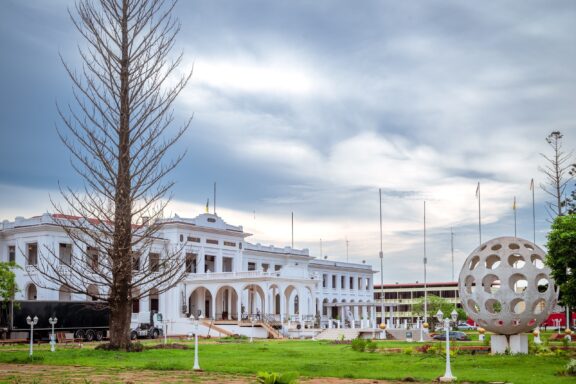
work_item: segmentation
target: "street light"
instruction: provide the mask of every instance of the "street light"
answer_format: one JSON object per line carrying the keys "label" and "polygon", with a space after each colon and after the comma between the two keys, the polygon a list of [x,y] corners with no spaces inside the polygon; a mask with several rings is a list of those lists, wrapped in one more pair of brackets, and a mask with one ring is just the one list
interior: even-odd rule
{"label": "street light", "polygon": [[201,371],[198,360],[198,335],[199,321],[199,317],[198,319],[191,315],[190,318],[192,319],[195,330],[195,346],[194,359],[194,363],[193,370],[196,371]]}
{"label": "street light", "polygon": [[51,353],[55,351],[55,343],[56,343],[54,331],[54,326],[57,322],[57,317],[52,318],[51,316],[48,321],[51,325],[52,331],[50,338]]}
{"label": "street light", "polygon": [[[443,377],[439,377],[441,382],[451,382],[457,380],[452,374],[450,364],[450,356],[449,337],[450,319],[448,318],[444,319],[444,313],[439,309],[436,315],[436,317],[440,323],[444,322],[443,323],[446,334],[446,364],[445,373]],[[450,313],[451,320],[455,322],[458,317],[458,313],[454,310]]]}
{"label": "street light", "polygon": [[32,320],[30,316],[27,316],[26,321],[28,325],[30,325],[31,328],[30,333],[30,343],[29,356],[32,357],[33,353],[33,332],[34,324],[35,326],[38,322],[38,318],[36,315]]}

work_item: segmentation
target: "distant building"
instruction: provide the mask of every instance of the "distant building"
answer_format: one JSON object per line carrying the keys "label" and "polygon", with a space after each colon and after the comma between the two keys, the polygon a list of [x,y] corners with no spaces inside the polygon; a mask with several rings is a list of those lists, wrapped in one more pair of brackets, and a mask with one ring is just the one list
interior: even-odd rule
{"label": "distant building", "polygon": [[[187,273],[181,283],[164,293],[156,293],[154,287],[147,296],[132,301],[132,321],[137,322],[141,313],[160,312],[169,323],[169,333],[184,334],[194,331],[192,317],[200,317],[212,321],[233,333],[247,333],[244,322],[269,320],[281,325],[283,330],[293,327],[299,329],[314,327],[375,327],[376,321],[373,299],[373,270],[369,264],[349,263],[316,258],[310,255],[308,250],[248,243],[245,239],[250,236],[242,227],[228,224],[215,214],[206,213],[193,218],[175,217],[156,221],[161,226],[148,250],[151,268],[158,268],[166,249],[180,249],[180,268]],[[68,287],[45,282],[45,288],[36,285],[34,281],[43,280],[36,267],[47,258],[59,258],[59,268],[66,270],[70,268],[86,269],[97,268],[104,255],[93,244],[73,242],[57,223],[56,217],[60,220],[83,220],[75,217],[53,216],[49,213],[31,218],[18,217],[13,221],[6,220],[0,223],[0,261],[14,261],[23,268],[15,270],[19,290],[16,294],[15,300],[91,301],[94,296],[72,293]],[[98,295],[106,285],[100,284],[94,276],[94,284],[86,287],[87,291]],[[204,333],[210,332],[211,325],[205,325],[199,332]],[[255,336],[264,338],[265,332],[261,329]],[[137,263],[135,269],[148,268]]]}
{"label": "distant building", "polygon": [[[385,314],[386,324],[397,326],[407,323],[416,323],[418,316],[413,310],[413,306],[425,296],[424,283],[383,284]],[[458,292],[458,282],[431,282],[426,284],[426,290],[428,295],[434,295],[445,299],[461,308]],[[382,318],[381,309],[381,295],[382,291],[380,283],[374,286],[374,300],[377,306],[377,318],[380,323]],[[429,316],[434,316],[434,313],[429,313]]]}

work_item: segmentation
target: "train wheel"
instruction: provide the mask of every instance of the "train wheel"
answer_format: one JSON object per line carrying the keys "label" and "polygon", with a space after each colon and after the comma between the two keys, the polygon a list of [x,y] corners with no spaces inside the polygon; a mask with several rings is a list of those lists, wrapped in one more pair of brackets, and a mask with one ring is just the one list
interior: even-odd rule
{"label": "train wheel", "polygon": [[97,330],[95,333],[95,337],[96,341],[101,341],[104,337],[104,332],[101,330]]}
{"label": "train wheel", "polygon": [[95,333],[94,331],[90,329],[85,332],[85,340],[89,342],[93,341],[95,337]]}
{"label": "train wheel", "polygon": [[74,336],[75,339],[79,339],[83,340],[85,336],[85,331],[81,329],[75,331]]}

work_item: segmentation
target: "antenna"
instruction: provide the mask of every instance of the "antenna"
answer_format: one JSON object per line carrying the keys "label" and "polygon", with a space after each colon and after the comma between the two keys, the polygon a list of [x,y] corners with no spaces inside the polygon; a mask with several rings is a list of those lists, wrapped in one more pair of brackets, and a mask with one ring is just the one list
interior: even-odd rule
{"label": "antenna", "polygon": [[291,216],[291,247],[294,248],[294,215],[292,211]]}

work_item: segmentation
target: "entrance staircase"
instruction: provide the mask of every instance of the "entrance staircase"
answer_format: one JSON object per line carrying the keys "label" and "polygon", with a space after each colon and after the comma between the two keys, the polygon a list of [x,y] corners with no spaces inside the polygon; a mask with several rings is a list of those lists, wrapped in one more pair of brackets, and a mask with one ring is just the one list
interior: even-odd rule
{"label": "entrance staircase", "polygon": [[314,338],[318,340],[351,340],[355,339],[359,336],[361,331],[360,329],[346,328],[330,328],[324,330]]}
{"label": "entrance staircase", "polygon": [[283,337],[278,330],[274,328],[269,324],[266,322],[263,322],[259,323],[262,327],[268,331],[269,338],[276,339],[283,339]]}
{"label": "entrance staircase", "polygon": [[214,331],[220,333],[219,337],[222,337],[222,335],[227,336],[232,336],[235,334],[234,333],[228,330],[218,326],[214,324],[215,323],[211,320],[202,320],[202,324],[210,330],[208,334],[213,330]]}

